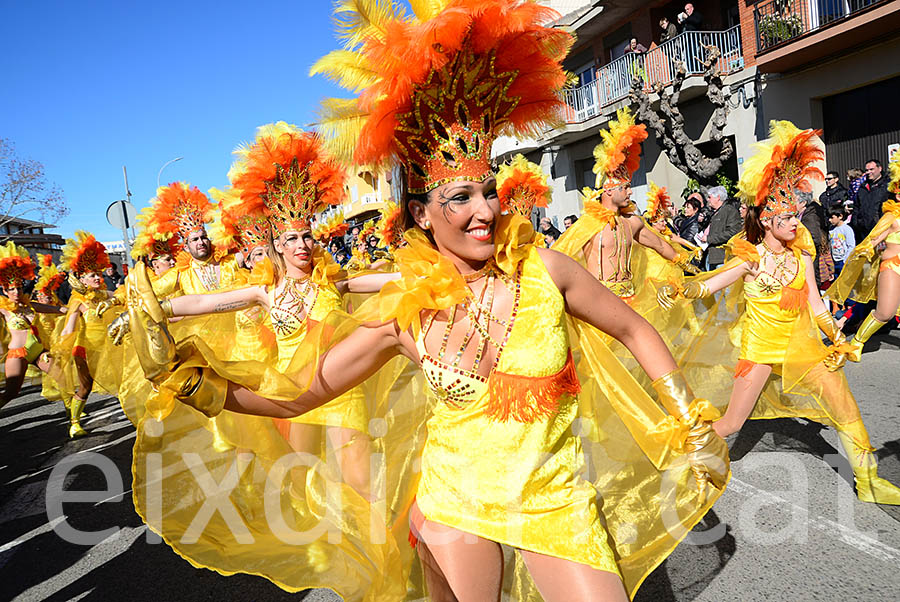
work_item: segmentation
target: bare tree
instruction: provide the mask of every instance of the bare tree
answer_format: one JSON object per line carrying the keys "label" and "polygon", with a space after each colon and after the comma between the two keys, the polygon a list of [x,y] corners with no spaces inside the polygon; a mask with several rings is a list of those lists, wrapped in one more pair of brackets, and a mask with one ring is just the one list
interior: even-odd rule
{"label": "bare tree", "polygon": [[[39,216],[42,221],[55,221],[67,215],[69,210],[65,202],[61,189],[47,181],[43,164],[33,159],[22,159],[16,156],[14,145],[7,139],[0,138],[0,193],[0,227],[27,216]],[[10,235],[0,236],[0,242],[7,240]]]}
{"label": "bare tree", "polygon": [[[646,123],[656,136],[656,141],[674,166],[685,174],[703,184],[715,183],[715,176],[735,152],[730,139],[723,134],[729,112],[728,97],[718,65],[721,54],[716,46],[704,46],[706,54],[703,77],[707,85],[706,96],[715,108],[712,117],[711,140],[716,143],[716,152],[710,156],[705,155],[685,132],[683,116],[678,107],[681,89],[688,72],[682,60],[676,60],[676,73],[670,90],[663,83],[658,83],[650,90],[645,89],[644,82],[640,77],[633,78],[630,98],[640,120]],[[650,95],[653,91],[659,95],[659,109],[653,109]]]}

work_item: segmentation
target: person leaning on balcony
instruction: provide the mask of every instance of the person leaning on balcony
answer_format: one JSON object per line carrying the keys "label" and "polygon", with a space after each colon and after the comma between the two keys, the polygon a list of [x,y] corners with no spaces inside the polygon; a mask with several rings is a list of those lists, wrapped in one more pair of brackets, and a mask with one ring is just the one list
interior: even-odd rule
{"label": "person leaning on balcony", "polygon": [[643,54],[647,52],[647,48],[638,42],[636,38],[631,38],[629,46],[626,52]]}
{"label": "person leaning on balcony", "polygon": [[682,32],[695,31],[701,31],[703,24],[703,16],[699,11],[695,10],[693,4],[689,3],[685,5],[684,12],[687,16],[682,25]]}
{"label": "person leaning on balcony", "polygon": [[712,270],[721,266],[725,260],[725,245],[732,237],[742,230],[743,225],[738,208],[732,203],[726,203],[727,193],[726,189],[720,185],[709,189],[707,194],[709,205],[714,211],[709,221],[709,229],[706,239],[707,247],[707,269]]}
{"label": "person leaning on balcony", "polygon": [[664,16],[660,19],[659,24],[663,32],[660,37],[660,44],[672,39],[678,35],[678,31],[676,25],[670,22],[667,17]]}

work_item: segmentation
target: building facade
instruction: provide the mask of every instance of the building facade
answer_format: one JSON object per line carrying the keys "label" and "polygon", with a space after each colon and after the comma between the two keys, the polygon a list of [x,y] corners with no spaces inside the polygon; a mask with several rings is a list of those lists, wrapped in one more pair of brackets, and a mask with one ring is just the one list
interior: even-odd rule
{"label": "building facade", "polygon": [[[734,144],[735,154],[719,173],[735,181],[754,143],[766,137],[770,119],[789,119],[799,127],[823,128],[827,157],[825,167],[842,172],[875,157],[886,164],[889,145],[900,141],[898,114],[887,109],[900,90],[900,35],[900,0],[706,0],[691,3],[701,22],[699,30],[681,31],[674,38],[662,41],[661,17],[677,24],[679,13],[685,12],[685,2],[651,2],[544,0],[562,15],[556,25],[573,30],[577,39],[564,65],[578,81],[564,92],[564,125],[531,140],[499,139],[493,151],[499,161],[521,152],[550,176],[555,198],[546,213],[559,228],[564,216],[582,212],[581,188],[594,185],[592,150],[600,141],[599,133],[620,108],[631,103],[628,97],[633,77],[639,76],[647,90],[673,82],[677,62],[683,62],[687,75],[681,90],[679,108],[684,117],[685,131],[702,149],[709,140],[713,107],[707,99],[702,72],[708,46],[716,46],[720,52],[719,67],[730,90],[729,113],[724,132]],[[634,178],[634,201],[643,209],[648,180],[668,188],[676,200],[687,183],[687,176],[672,166],[652,134],[645,143],[641,166]],[[631,38],[648,50],[644,53],[629,52]]]}
{"label": "building facade", "polygon": [[5,244],[8,240],[28,250],[35,260],[37,254],[48,254],[53,257],[54,262],[58,262],[62,254],[62,248],[65,242],[62,236],[45,231],[57,227],[54,225],[22,218],[12,218],[3,215],[0,219],[0,244]]}

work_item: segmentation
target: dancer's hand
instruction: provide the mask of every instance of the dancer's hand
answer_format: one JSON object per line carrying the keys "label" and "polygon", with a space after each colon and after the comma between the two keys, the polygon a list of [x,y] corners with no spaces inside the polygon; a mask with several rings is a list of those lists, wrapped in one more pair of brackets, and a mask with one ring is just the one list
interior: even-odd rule
{"label": "dancer's hand", "polygon": [[107,329],[108,336],[112,339],[112,343],[117,346],[121,344],[124,338],[124,336],[130,332],[130,319],[129,312],[126,311],[117,316],[109,325]]}
{"label": "dancer's hand", "polygon": [[829,372],[834,372],[842,368],[846,363],[848,358],[847,356],[847,352],[835,347],[823,361]]}
{"label": "dancer's hand", "polygon": [[96,311],[98,317],[102,317],[104,313],[110,309],[113,304],[109,299],[105,301],[101,301],[97,306]]}
{"label": "dancer's hand", "polygon": [[727,445],[724,440],[714,431],[710,422],[703,422],[695,425],[690,431],[685,443],[686,455],[697,485],[700,504],[705,504],[709,494],[710,486],[720,491],[724,488],[729,471],[730,463]]}
{"label": "dancer's hand", "polygon": [[675,304],[675,300],[677,297],[679,292],[677,286],[670,284],[664,284],[657,289],[657,301],[662,308],[666,310],[671,310]]}

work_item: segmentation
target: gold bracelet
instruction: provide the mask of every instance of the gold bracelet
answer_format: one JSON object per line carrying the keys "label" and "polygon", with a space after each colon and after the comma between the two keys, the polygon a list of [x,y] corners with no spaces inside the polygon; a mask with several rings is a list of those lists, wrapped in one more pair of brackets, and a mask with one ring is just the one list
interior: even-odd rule
{"label": "gold bracelet", "polygon": [[168,298],[160,302],[160,307],[162,308],[164,315],[168,318],[173,318],[175,317],[171,302]]}

